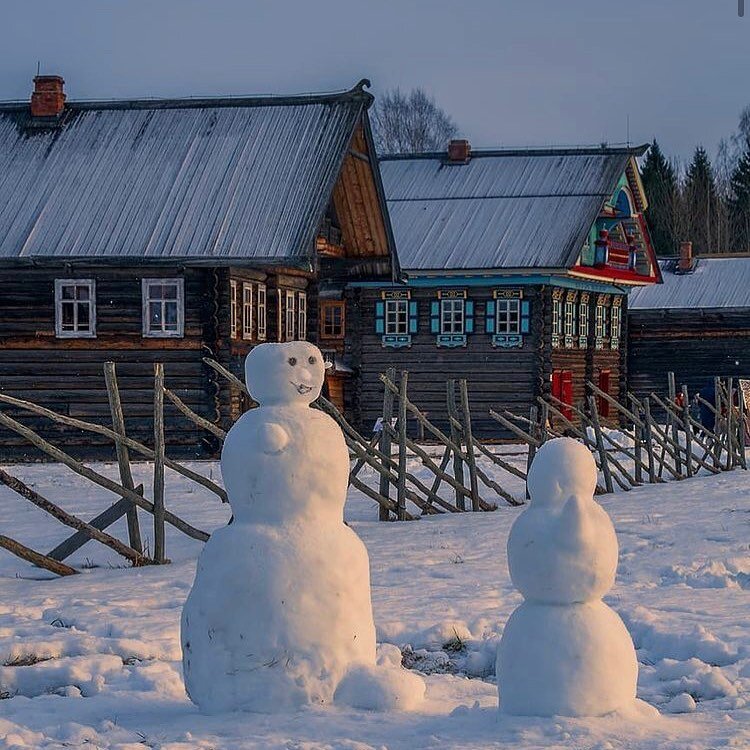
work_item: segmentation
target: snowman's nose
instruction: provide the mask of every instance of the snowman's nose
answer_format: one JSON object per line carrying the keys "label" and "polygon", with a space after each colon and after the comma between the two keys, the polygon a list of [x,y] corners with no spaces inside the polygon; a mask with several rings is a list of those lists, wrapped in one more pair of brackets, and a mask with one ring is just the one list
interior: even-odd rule
{"label": "snowman's nose", "polygon": [[308,369],[303,367],[299,370],[300,382],[307,384],[311,384],[313,379],[312,375]]}

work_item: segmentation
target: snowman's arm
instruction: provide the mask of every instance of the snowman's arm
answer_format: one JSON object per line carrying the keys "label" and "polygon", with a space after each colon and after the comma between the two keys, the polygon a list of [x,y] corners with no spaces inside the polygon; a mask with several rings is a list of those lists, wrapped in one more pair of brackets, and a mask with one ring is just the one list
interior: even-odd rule
{"label": "snowman's arm", "polygon": [[276,454],[280,453],[286,448],[290,441],[290,436],[281,425],[271,422],[261,424],[258,428],[258,440],[260,448],[265,454]]}

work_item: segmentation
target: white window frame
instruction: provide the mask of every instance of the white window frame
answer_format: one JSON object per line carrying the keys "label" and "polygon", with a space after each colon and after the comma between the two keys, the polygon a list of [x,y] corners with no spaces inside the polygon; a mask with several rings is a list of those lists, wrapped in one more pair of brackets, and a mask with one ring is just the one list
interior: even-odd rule
{"label": "white window frame", "polygon": [[609,333],[611,338],[615,340],[620,340],[622,329],[622,308],[618,305],[616,306],[612,306],[610,313],[610,329]]}
{"label": "white window frame", "polygon": [[589,333],[589,302],[578,301],[578,333],[579,337],[583,336],[588,337]]}
{"label": "white window frame", "polygon": [[296,296],[295,291],[286,290],[285,295],[285,341],[291,341],[295,339],[296,305],[295,306]]}
{"label": "white window frame", "polygon": [[597,339],[605,339],[608,335],[608,306],[603,304],[596,304],[595,327],[595,335]]}
{"label": "white window frame", "polygon": [[267,289],[265,284],[259,283],[257,286],[257,304],[258,308],[257,319],[257,341],[265,341],[267,336]]}
{"label": "white window frame", "polygon": [[230,280],[230,337],[234,339],[238,338],[238,285],[236,280]]}
{"label": "white window frame", "polygon": [[305,340],[307,331],[307,304],[306,306],[307,299],[306,292],[303,291],[298,293],[297,308],[297,315],[298,337],[301,340]]}
{"label": "white window frame", "polygon": [[[142,336],[148,338],[184,338],[184,280],[181,276],[174,278],[142,278]],[[151,284],[166,285],[171,284],[176,286],[177,324],[176,330],[172,331],[161,329],[152,329],[150,321],[149,304],[152,300],[149,296],[149,288]]]}
{"label": "white window frame", "polygon": [[[519,335],[521,332],[521,299],[515,298],[498,298],[496,301],[496,312],[495,329],[497,334]],[[515,324],[513,324],[513,317],[515,317]]]}
{"label": "white window frame", "polygon": [[[96,283],[94,279],[55,279],[54,285],[55,301],[55,332],[57,338],[96,338]],[[88,300],[83,301],[75,300],[63,300],[63,288],[71,286],[78,287],[86,287],[88,291]],[[74,330],[63,330],[63,304],[73,303]],[[89,323],[87,329],[78,329],[78,305],[87,302],[89,309]]]}
{"label": "white window frame", "polygon": [[444,298],[440,300],[440,331],[441,335],[465,335],[465,299],[461,298]]}
{"label": "white window frame", "polygon": [[385,335],[409,335],[409,299],[385,299]]}
{"label": "white window frame", "polygon": [[564,333],[566,337],[573,337],[577,335],[576,327],[577,329],[577,302],[574,300],[566,300],[564,304]]}
{"label": "white window frame", "polygon": [[242,282],[242,336],[243,340],[251,340],[253,336],[253,284],[249,282]]}

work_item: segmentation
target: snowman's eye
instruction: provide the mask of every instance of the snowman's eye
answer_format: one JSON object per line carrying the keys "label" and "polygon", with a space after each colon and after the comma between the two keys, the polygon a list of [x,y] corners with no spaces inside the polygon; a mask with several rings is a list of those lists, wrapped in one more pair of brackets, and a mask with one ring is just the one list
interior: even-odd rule
{"label": "snowman's eye", "polygon": [[288,360],[288,364],[291,366],[295,366],[297,363],[297,359],[294,357],[290,357]]}
{"label": "snowman's eye", "polygon": [[310,356],[308,359],[308,363],[311,364],[311,365],[316,363],[316,359],[314,356]]}

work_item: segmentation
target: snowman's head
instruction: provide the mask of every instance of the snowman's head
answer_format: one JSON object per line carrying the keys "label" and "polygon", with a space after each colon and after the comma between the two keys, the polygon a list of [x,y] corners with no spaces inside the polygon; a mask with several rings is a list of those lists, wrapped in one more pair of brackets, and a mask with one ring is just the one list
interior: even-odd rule
{"label": "snowman's head", "polygon": [[310,405],[320,394],[325,374],[325,364],[320,350],[314,345],[304,341],[293,341],[285,343],[266,343],[258,345],[248,354],[245,364],[246,383],[251,396],[262,405]]}
{"label": "snowman's head", "polygon": [[592,498],[595,491],[597,482],[597,470],[595,462],[587,447],[571,438],[563,437],[546,442],[537,452],[529,471],[527,483],[532,505],[536,506],[561,504],[571,497]]}

